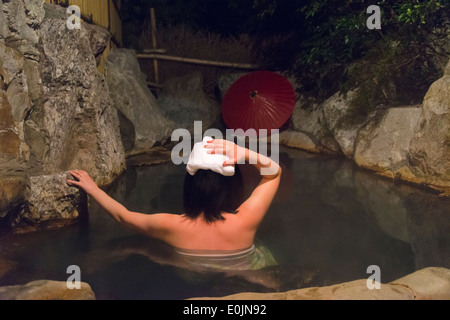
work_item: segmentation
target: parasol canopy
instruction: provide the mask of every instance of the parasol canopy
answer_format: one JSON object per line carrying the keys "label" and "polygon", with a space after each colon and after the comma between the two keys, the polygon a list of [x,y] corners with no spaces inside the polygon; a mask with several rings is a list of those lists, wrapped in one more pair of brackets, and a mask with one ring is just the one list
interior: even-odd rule
{"label": "parasol canopy", "polygon": [[222,107],[222,115],[225,122],[228,127],[235,130],[240,129],[246,131],[249,129],[255,129],[258,135],[260,129],[267,129],[269,134],[271,129],[278,129],[282,127],[292,115],[295,105],[295,92],[289,80],[283,76],[273,72],[267,71],[257,71],[239,78],[229,89],[224,97]]}

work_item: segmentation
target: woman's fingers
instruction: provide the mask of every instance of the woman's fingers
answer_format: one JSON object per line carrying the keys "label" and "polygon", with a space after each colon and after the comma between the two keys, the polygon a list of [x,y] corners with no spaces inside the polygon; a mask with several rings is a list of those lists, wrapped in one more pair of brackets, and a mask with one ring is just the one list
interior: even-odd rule
{"label": "woman's fingers", "polygon": [[224,167],[233,166],[235,165],[235,161],[233,160],[229,160],[231,161],[226,161],[221,165]]}
{"label": "woman's fingers", "polygon": [[207,143],[203,146],[207,149],[211,149],[215,151],[214,153],[226,153],[230,146],[226,140],[210,140],[212,141],[207,141]]}
{"label": "woman's fingers", "polygon": [[66,180],[67,183],[71,185],[80,186],[80,183],[78,181],[70,180]]}
{"label": "woman's fingers", "polygon": [[205,144],[204,148],[209,150],[206,152],[209,154],[217,154],[224,153],[224,149],[222,144],[217,142],[216,140],[210,140],[212,141],[207,141],[207,144]]}
{"label": "woman's fingers", "polygon": [[239,156],[240,157],[245,155],[239,155],[238,152],[237,145],[232,142],[225,140],[210,140],[205,144],[205,148],[208,149],[207,153],[210,154],[221,154],[226,155],[228,156],[230,160],[223,163],[224,166],[232,166],[236,164],[238,160]]}
{"label": "woman's fingers", "polygon": [[71,171],[68,172],[73,176],[76,177],[80,176],[80,173],[78,171],[73,170]]}
{"label": "woman's fingers", "polygon": [[69,171],[70,174],[76,178],[78,178],[88,176],[87,172],[80,170],[73,170]]}

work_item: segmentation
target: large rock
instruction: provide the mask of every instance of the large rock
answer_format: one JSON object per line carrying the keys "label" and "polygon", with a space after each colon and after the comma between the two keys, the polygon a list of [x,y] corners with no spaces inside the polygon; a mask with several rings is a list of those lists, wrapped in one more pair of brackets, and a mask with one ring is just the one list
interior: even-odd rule
{"label": "large rock", "polygon": [[425,268],[414,273],[393,281],[392,284],[399,285],[410,288],[414,292],[415,300],[450,300],[450,273],[448,269],[440,268]]}
{"label": "large rock", "polygon": [[[31,150],[30,159],[34,174],[47,174],[76,168],[86,170],[100,184],[110,183],[124,168],[125,160],[123,148],[120,138],[118,115],[112,104],[104,77],[98,72],[96,60],[92,48],[92,40],[90,31],[82,25],[81,30],[69,30],[66,25],[67,18],[51,17],[46,17],[41,24],[39,31],[41,56],[42,104],[35,105],[29,117],[25,119],[25,135]],[[108,37],[106,30],[104,37]]]}
{"label": "large rock", "polygon": [[8,214],[9,211],[17,207],[24,199],[26,195],[26,178],[24,174],[24,163],[27,158],[27,147],[24,142],[23,125],[20,118],[20,112],[23,112],[30,107],[26,90],[26,85],[23,72],[24,58],[20,53],[13,49],[6,46],[0,41],[0,147],[0,224],[8,224],[1,222]]}
{"label": "large rock", "polygon": [[450,88],[450,62],[442,78],[433,83],[425,97],[422,110],[420,116],[418,129],[411,142],[409,159],[411,168],[416,177],[417,182],[450,188]]}
{"label": "large rock", "polygon": [[23,56],[19,53],[13,49],[5,45],[4,43],[0,42],[0,61],[2,62],[0,68],[0,75],[3,81],[3,85],[9,86],[9,84],[15,77],[23,68]]}
{"label": "large rock", "polygon": [[[97,64],[99,64],[104,51],[106,47],[107,47],[112,36],[109,32],[102,27],[92,24],[83,23],[83,28],[88,32],[89,36],[90,45],[93,53],[96,58]],[[44,4],[45,17],[49,19],[61,19],[67,21],[68,15],[66,12],[66,9],[63,9],[59,6]]]}
{"label": "large rock", "polygon": [[323,109],[325,125],[332,134],[339,145],[343,154],[350,159],[353,159],[357,137],[361,129],[368,120],[364,122],[355,122],[351,120],[352,108],[350,102],[354,97],[357,91],[351,91],[344,95],[340,92],[338,92],[324,102],[322,107]]}
{"label": "large rock", "polygon": [[122,141],[128,154],[133,154],[142,153],[148,151],[156,145],[163,143],[171,136],[172,132],[175,128],[174,124],[163,115],[155,98],[149,88],[146,81],[147,79],[146,75],[142,73],[134,50],[122,49],[115,49],[109,55],[106,61],[106,77],[114,105],[119,112]]}
{"label": "large rock", "polygon": [[72,176],[64,172],[64,173],[41,176],[34,176],[30,178],[29,191],[27,199],[19,213],[14,218],[12,224],[16,229],[21,228],[25,230],[30,226],[49,224],[64,225],[73,222],[79,218],[87,216],[87,199],[85,195],[79,191],[79,189],[68,185],[66,180]]}
{"label": "large rock", "polygon": [[314,153],[319,153],[321,151],[311,138],[307,134],[300,132],[292,130],[282,131],[279,135],[279,141],[281,144],[291,148],[295,148]]}
{"label": "large rock", "polygon": [[369,289],[367,285],[367,280],[363,279],[324,287],[317,287],[294,290],[286,292],[266,293],[240,293],[219,298],[197,298],[192,300],[207,300],[211,299],[218,300],[450,300],[450,270],[443,268],[426,268],[392,282],[384,284],[380,283],[380,289]]}
{"label": "large rock", "polygon": [[[368,290],[366,280],[356,280],[354,281],[323,287],[315,287],[284,292],[268,293],[240,293],[220,298],[213,298],[219,300],[303,300],[414,300],[414,293],[407,288],[400,285],[384,284],[380,284],[381,289]],[[208,300],[208,298],[198,298],[192,300]]]}
{"label": "large rock", "polygon": [[19,160],[21,140],[16,126],[13,119],[11,106],[8,101],[5,92],[0,91],[0,165],[10,161]]}
{"label": "large rock", "polygon": [[202,121],[202,126],[205,130],[214,126],[219,119],[221,110],[219,104],[212,98],[206,95],[203,88],[203,76],[199,73],[194,73],[185,76],[168,80],[164,85],[163,89],[158,97],[158,102],[163,113],[166,117],[175,123],[176,128],[181,128],[189,130],[192,134],[194,130],[194,121]]}
{"label": "large rock", "polygon": [[0,173],[0,227],[9,228],[10,226],[10,222],[9,220],[2,223],[2,219],[8,216],[9,212],[17,207],[26,199],[28,182],[24,175],[6,173],[2,170]]}
{"label": "large rock", "polygon": [[[314,143],[315,147],[311,148],[308,139],[305,147],[301,142],[297,147],[297,148],[320,153],[342,154],[341,149],[332,132],[327,126],[323,105],[309,99],[305,99],[304,97],[300,97],[297,101],[291,119],[291,129],[295,132],[300,132],[305,135]],[[300,142],[306,141],[303,138]]]}
{"label": "large rock", "polygon": [[[85,169],[101,185],[110,183],[125,168],[125,156],[120,137],[118,114],[112,104],[105,78],[97,70],[97,59],[106,46],[111,36],[107,30],[82,23],[81,30],[69,30],[66,25],[67,15],[64,8],[46,4],[42,1],[12,0],[0,2],[0,197],[0,225],[7,226],[11,223],[19,225],[45,222],[51,220],[72,220],[78,213],[76,196],[62,189],[59,183],[66,184],[62,180],[47,186],[42,184],[50,176],[72,169]],[[54,201],[62,201],[54,208],[45,200],[47,196]]]}
{"label": "large rock", "polygon": [[4,162],[5,158],[14,159],[17,167],[28,159],[28,147],[25,142],[23,127],[23,120],[26,113],[30,110],[31,106],[26,76],[24,70],[25,60],[22,54],[0,42],[0,104],[0,163],[3,162],[3,170],[7,167]]}
{"label": "large rock", "polygon": [[36,46],[39,41],[39,35],[37,34],[37,30],[45,15],[45,11],[43,6],[44,0],[37,0],[33,1],[27,0],[13,0],[11,1],[3,1],[0,5],[0,17],[2,18],[0,24],[0,39],[6,39],[6,44],[12,47],[19,48],[24,55],[28,54],[33,55],[37,52]]}
{"label": "large rock", "polygon": [[410,106],[412,107],[393,108],[385,110],[380,110],[378,113],[360,132],[357,139],[354,158],[356,163],[360,166],[377,172],[390,178],[401,177],[408,174],[408,161],[409,147],[416,130],[421,112],[421,107]]}
{"label": "large rock", "polygon": [[22,285],[8,286],[0,287],[0,300],[95,300],[95,295],[89,284],[80,281],[80,289],[69,289],[66,282],[62,281],[38,280]]}
{"label": "large rock", "polygon": [[6,15],[3,10],[3,1],[0,1],[0,40],[4,42],[4,38],[7,32],[7,26]]}

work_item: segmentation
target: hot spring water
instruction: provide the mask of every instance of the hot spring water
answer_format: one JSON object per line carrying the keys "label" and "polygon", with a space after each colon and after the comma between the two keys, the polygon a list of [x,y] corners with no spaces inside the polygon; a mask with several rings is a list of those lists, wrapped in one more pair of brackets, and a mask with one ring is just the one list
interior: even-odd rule
{"label": "hot spring water", "polygon": [[[279,157],[283,170],[282,182],[276,198],[257,234],[258,241],[271,253],[277,264],[260,270],[201,272],[184,268],[171,262],[171,251],[168,246],[158,241],[134,234],[120,226],[99,209],[96,204],[90,203],[90,221],[58,230],[21,235],[9,235],[1,240],[0,251],[7,259],[16,262],[16,267],[0,280],[0,285],[21,284],[40,279],[66,281],[69,276],[66,272],[68,265],[80,266],[82,281],[90,284],[98,299],[181,299],[203,296],[222,296],[239,292],[261,292],[284,291],[305,287],[329,285],[342,282],[368,278],[367,267],[376,265],[380,268],[381,282],[385,283],[426,267],[450,267],[450,202],[417,188],[383,179],[356,167],[353,163],[340,158],[326,158],[283,148]],[[130,210],[145,213],[168,212],[181,214],[183,182],[186,168],[170,163],[151,167],[130,167],[107,192]],[[247,190],[251,189],[260,177],[252,167],[244,166],[242,170]]]}

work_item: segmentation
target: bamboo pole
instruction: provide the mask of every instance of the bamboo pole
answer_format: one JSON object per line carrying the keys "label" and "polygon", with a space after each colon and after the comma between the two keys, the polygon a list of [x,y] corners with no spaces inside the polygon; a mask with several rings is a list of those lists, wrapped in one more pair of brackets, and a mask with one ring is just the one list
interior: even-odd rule
{"label": "bamboo pole", "polygon": [[250,70],[256,70],[261,68],[255,65],[249,64],[237,63],[216,61],[182,57],[159,54],[142,53],[137,55],[137,59],[155,59],[159,60],[177,62],[191,64],[220,67],[227,68],[239,69]]}
{"label": "bamboo pole", "polygon": [[[156,20],[155,9],[151,8],[150,12],[151,20],[151,31],[152,45],[152,49],[155,50],[157,49],[156,27]],[[156,59],[153,59],[154,71],[154,79],[156,84],[159,84],[159,72],[158,59],[154,58]]]}

